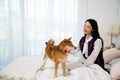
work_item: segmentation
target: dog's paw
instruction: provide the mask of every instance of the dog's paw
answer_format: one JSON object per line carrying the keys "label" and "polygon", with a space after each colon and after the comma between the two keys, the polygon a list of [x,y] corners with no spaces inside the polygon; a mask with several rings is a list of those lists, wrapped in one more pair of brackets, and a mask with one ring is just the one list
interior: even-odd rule
{"label": "dog's paw", "polygon": [[63,73],[63,76],[66,76],[66,73]]}
{"label": "dog's paw", "polygon": [[54,77],[54,79],[58,77],[54,75],[53,79]]}
{"label": "dog's paw", "polygon": [[46,69],[41,67],[40,70],[42,71]]}
{"label": "dog's paw", "polygon": [[41,71],[45,70],[45,68],[46,67],[42,66],[40,68]]}

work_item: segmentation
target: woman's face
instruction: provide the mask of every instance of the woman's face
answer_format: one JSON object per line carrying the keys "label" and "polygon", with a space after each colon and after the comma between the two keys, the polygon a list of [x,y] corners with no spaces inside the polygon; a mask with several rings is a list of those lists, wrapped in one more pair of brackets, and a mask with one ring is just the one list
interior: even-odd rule
{"label": "woman's face", "polygon": [[83,29],[84,33],[84,34],[89,35],[91,35],[92,30],[93,31],[92,27],[89,22],[85,22]]}

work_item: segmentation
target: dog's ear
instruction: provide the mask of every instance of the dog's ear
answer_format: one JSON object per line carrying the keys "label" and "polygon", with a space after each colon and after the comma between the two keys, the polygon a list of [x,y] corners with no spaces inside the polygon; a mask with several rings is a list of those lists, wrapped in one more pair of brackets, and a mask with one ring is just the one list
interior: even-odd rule
{"label": "dog's ear", "polygon": [[45,42],[46,46],[48,43],[49,42]]}
{"label": "dog's ear", "polygon": [[70,41],[72,37],[71,37],[67,39],[64,39],[64,42],[68,40]]}
{"label": "dog's ear", "polygon": [[65,42],[69,39],[64,39],[63,42]]}
{"label": "dog's ear", "polygon": [[72,37],[71,37],[69,38],[67,39],[70,40],[71,40]]}

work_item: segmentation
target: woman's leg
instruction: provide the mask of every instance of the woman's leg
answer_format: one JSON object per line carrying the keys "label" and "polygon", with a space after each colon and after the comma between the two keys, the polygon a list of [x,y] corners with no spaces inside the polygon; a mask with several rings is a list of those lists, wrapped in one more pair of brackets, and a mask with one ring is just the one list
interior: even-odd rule
{"label": "woman's leg", "polygon": [[69,71],[76,68],[83,66],[86,66],[80,61],[82,60],[80,60],[70,63],[69,62],[66,66],[67,71]]}

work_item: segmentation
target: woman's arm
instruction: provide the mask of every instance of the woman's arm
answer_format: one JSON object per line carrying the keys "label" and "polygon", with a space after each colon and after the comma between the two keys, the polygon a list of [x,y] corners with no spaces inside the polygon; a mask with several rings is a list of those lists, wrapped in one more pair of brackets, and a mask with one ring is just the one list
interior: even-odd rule
{"label": "woman's arm", "polygon": [[89,57],[86,59],[85,64],[87,65],[94,64],[95,61],[98,56],[98,54],[99,54],[102,47],[102,43],[101,39],[97,39],[94,44],[94,49]]}
{"label": "woman's arm", "polygon": [[[81,52],[81,51],[79,46],[78,47],[76,47],[76,49],[72,50],[70,52],[71,55],[80,54],[82,56],[80,57],[79,62],[81,62],[83,65],[86,59],[83,56]],[[84,65],[83,66],[84,66]]]}

